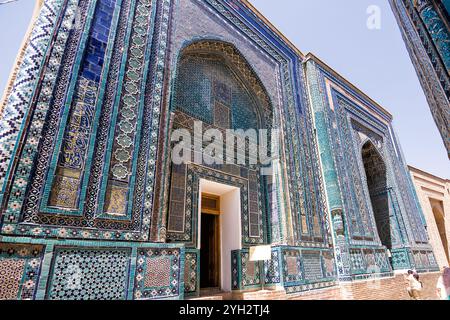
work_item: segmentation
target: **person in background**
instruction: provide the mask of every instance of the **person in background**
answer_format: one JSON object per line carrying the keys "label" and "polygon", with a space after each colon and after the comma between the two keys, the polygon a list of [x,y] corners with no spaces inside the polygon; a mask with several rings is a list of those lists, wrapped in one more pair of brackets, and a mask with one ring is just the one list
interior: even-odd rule
{"label": "person in background", "polygon": [[421,284],[416,278],[414,275],[414,271],[410,270],[408,270],[406,275],[405,276],[405,280],[408,286],[407,291],[410,297],[415,300],[420,300],[420,293],[422,289],[422,285]]}
{"label": "person in background", "polygon": [[450,268],[448,267],[444,267],[443,270],[442,274],[438,279],[436,289],[437,287],[437,293],[438,297],[442,300],[450,300]]}

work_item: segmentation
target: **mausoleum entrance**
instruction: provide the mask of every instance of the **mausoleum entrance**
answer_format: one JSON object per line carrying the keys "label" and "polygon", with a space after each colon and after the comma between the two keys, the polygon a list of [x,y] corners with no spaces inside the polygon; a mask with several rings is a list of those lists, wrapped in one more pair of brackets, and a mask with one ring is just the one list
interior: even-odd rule
{"label": "mausoleum entrance", "polygon": [[392,250],[391,227],[390,219],[389,202],[387,184],[386,166],[383,159],[374,145],[369,141],[362,146],[362,157],[366,176],[367,184],[370,196],[373,211],[379,236],[382,243],[388,250]]}
{"label": "mausoleum entrance", "polygon": [[199,241],[198,246],[200,250],[200,289],[215,288],[224,291],[231,291],[231,250],[242,249],[241,230],[241,201],[240,203],[241,191],[236,187],[203,179],[200,180],[199,213]]}

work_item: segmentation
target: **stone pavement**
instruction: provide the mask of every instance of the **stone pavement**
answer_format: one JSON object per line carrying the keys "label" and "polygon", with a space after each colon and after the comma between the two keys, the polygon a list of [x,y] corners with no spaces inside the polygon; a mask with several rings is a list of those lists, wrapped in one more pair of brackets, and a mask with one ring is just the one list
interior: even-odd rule
{"label": "stone pavement", "polygon": [[[190,298],[193,300],[411,300],[406,290],[406,285],[402,273],[393,277],[380,279],[378,281],[366,280],[356,281],[350,284],[346,284],[334,287],[299,293],[286,295],[285,290],[278,290],[274,291],[270,290],[247,292],[222,293],[206,294],[196,298]],[[420,274],[420,279],[423,283],[424,287],[421,293],[421,300],[438,300],[436,293],[436,282],[441,272],[434,273],[428,273]]]}
{"label": "stone pavement", "polygon": [[[406,290],[407,287],[402,274],[389,278],[385,278],[378,281],[357,281],[343,286],[319,290],[312,292],[301,293],[288,296],[288,299],[299,300],[411,300]],[[423,283],[424,287],[421,293],[422,300],[438,300],[436,293],[436,285],[440,272],[428,273],[420,274],[420,279]]]}

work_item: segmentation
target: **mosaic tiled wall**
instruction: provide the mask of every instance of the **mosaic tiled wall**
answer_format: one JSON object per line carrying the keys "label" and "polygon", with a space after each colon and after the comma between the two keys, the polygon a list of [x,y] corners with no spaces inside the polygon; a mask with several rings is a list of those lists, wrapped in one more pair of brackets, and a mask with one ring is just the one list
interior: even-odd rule
{"label": "mosaic tiled wall", "polygon": [[[215,52],[216,48],[234,50],[224,44],[209,42],[191,46],[185,49],[188,53],[182,56],[178,66],[171,109],[176,110],[173,121],[173,129],[186,129],[193,135],[195,121],[202,121],[203,131],[210,129],[217,129],[224,138],[228,139],[226,129],[245,130],[252,129],[269,128],[271,124],[263,123],[271,120],[268,98],[262,92],[262,100],[251,97],[252,88],[244,87],[244,79],[238,78],[223,57],[224,52]],[[214,155],[221,163],[208,164],[204,159],[201,165],[207,168],[194,170],[195,167],[183,165],[172,165],[168,220],[168,239],[187,242],[190,246],[198,242],[196,235],[197,217],[197,205],[199,200],[198,185],[200,178],[237,186],[245,186],[241,191],[241,215],[243,235],[243,243],[248,245],[264,243],[267,239],[266,218],[271,213],[266,210],[266,198],[271,203],[266,194],[266,178],[260,175],[260,166],[249,164],[249,159],[244,158],[244,162],[239,161],[240,155],[244,157],[249,154],[252,159],[258,156],[247,151],[251,148],[247,145],[243,148],[237,146],[234,164],[228,164],[227,152],[226,148],[222,148],[223,153]],[[239,74],[246,74],[256,88],[258,81],[243,60]],[[200,151],[194,149],[190,161],[193,161]],[[204,141],[203,148],[207,148],[209,143]],[[256,143],[260,138],[256,136],[252,142]],[[204,53],[204,50],[212,50],[214,53]],[[201,177],[194,172],[201,171]],[[231,177],[231,175],[241,177],[242,179]],[[238,133],[236,139],[241,139]]]}
{"label": "mosaic tiled wall", "polygon": [[407,269],[412,267],[419,271],[423,272],[434,271],[438,270],[436,259],[432,250],[426,248],[421,250],[414,250],[410,248],[404,248],[402,249],[394,249],[392,252],[392,262],[395,269]]}
{"label": "mosaic tiled wall", "polygon": [[264,261],[264,273],[261,275],[262,262],[253,262],[249,261],[249,253],[247,249],[232,251],[232,284],[233,290],[243,290],[261,287],[261,280],[264,279],[264,286],[282,285],[286,289],[287,293],[291,293],[313,289],[328,287],[335,285],[336,275],[336,271],[334,257],[332,251],[326,250],[303,249],[298,247],[291,247],[284,246],[280,247],[272,247],[272,258],[268,261]]}
{"label": "mosaic tiled wall", "polygon": [[51,271],[52,276],[49,282],[46,299],[55,300],[122,300],[126,299],[128,286],[129,268],[131,257],[131,250],[120,250],[72,248],[57,248],[54,253]]}
{"label": "mosaic tiled wall", "polygon": [[184,297],[184,274],[185,252],[183,247],[174,245],[156,244],[125,246],[114,243],[100,243],[85,242],[80,246],[80,242],[68,241],[62,246],[55,241],[48,241],[43,245],[0,242],[0,300],[11,299],[88,300],[179,299]]}
{"label": "mosaic tiled wall", "polygon": [[[118,240],[149,240],[153,191],[144,188],[145,181],[152,181],[154,158],[149,151],[153,142],[149,125],[158,125],[152,117],[158,113],[144,106],[144,100],[157,94],[150,85],[158,74],[149,74],[149,68],[159,67],[166,51],[158,49],[165,46],[170,1],[134,0],[73,0],[66,1],[60,12],[60,21],[55,23],[54,34],[55,44],[46,51],[47,62],[42,71],[43,75],[36,84],[35,100],[26,107],[30,114],[29,125],[18,133],[22,149],[16,156],[18,160],[9,174],[12,183],[3,185],[7,193],[2,232],[9,235],[13,234],[66,238]],[[157,28],[157,38],[153,39],[153,28]],[[71,25],[76,12],[78,16],[75,25]]]}
{"label": "mosaic tiled wall", "polygon": [[183,289],[182,285],[184,280],[183,275],[183,266],[185,258],[182,251],[178,248],[140,248],[138,251],[134,295],[135,299],[148,299],[177,297],[184,294],[179,291]]}
{"label": "mosaic tiled wall", "polygon": [[0,300],[31,300],[35,298],[37,288],[38,288],[44,250],[43,246],[39,245],[23,245],[8,243],[0,243]]}
{"label": "mosaic tiled wall", "polygon": [[290,293],[331,286],[335,285],[336,275],[336,270],[334,258],[332,251],[324,250],[308,250],[292,247],[281,247],[283,283],[286,289],[287,293]]}
{"label": "mosaic tiled wall", "polygon": [[450,78],[448,73],[450,65],[450,49],[449,45],[450,33],[448,22],[449,18],[448,10],[444,6],[445,1],[424,1],[402,0],[390,0],[391,6],[398,23],[411,58],[428,101],[431,112],[441,134],[441,135],[450,157]]}
{"label": "mosaic tiled wall", "polygon": [[[47,243],[48,239],[77,239],[81,241],[122,241],[125,247],[132,242],[177,241],[193,247],[196,241],[198,180],[204,178],[241,187],[241,217],[243,246],[275,242],[291,242],[296,245],[330,247],[331,239],[315,146],[311,140],[312,128],[305,92],[299,86],[302,73],[297,54],[278,38],[277,43],[265,41],[260,32],[247,27],[237,16],[245,12],[222,1],[120,0],[52,0],[45,3],[28,44],[28,50],[3,116],[17,117],[1,126],[2,167],[0,174],[2,185],[1,234],[8,237],[34,237]],[[175,180],[164,180],[176,175],[166,163],[165,153],[169,136],[165,130],[173,109],[219,128],[281,128],[286,150],[278,160],[275,177],[263,178],[256,167],[185,167],[186,182],[180,193],[185,212],[174,211],[167,191],[178,186]],[[57,299],[110,298],[114,299],[180,297],[176,287],[186,279],[174,281],[172,273],[157,268],[179,264],[185,257],[158,258],[162,264],[153,264],[154,254],[146,253],[153,258],[138,260],[139,269],[133,292],[122,286],[131,277],[123,264],[118,288],[102,297],[97,291],[96,280],[100,275],[85,278],[86,293],[60,288],[73,274],[59,274],[66,262],[87,266],[102,255],[101,250],[65,248],[51,251],[55,258],[49,272],[48,290],[40,298]],[[196,35],[179,35],[181,20],[194,17],[182,12],[200,6],[219,12],[226,28],[237,27],[242,36],[213,27],[219,17],[207,14],[209,26],[200,27],[215,33],[201,39]],[[245,285],[257,285],[258,268],[249,263],[245,269],[250,275]],[[114,260],[121,261],[123,252],[109,250],[103,269]],[[186,293],[198,291],[193,285],[198,274],[192,271]],[[169,52],[180,56],[183,48],[190,59],[180,60],[168,56]],[[171,284],[155,282],[158,278],[170,279]],[[257,63],[262,51],[269,54]],[[181,32],[195,32],[199,25]],[[194,262],[195,252],[190,252],[189,259]],[[30,75],[27,83],[21,75]],[[194,9],[196,15],[206,13]],[[187,103],[178,107],[178,100]],[[205,52],[196,57],[197,50]],[[189,82],[189,90],[182,89]],[[173,34],[168,36],[171,26]]]}
{"label": "mosaic tiled wall", "polygon": [[[172,35],[172,65],[176,68],[171,79],[174,84],[172,94],[176,95],[175,90],[180,77],[179,64],[187,63],[192,65],[193,61],[185,60],[186,50],[192,54],[194,50],[203,50],[204,57],[212,53],[223,57],[237,70],[236,74],[245,80],[244,83],[251,84],[255,82],[250,76],[259,79],[263,90],[250,86],[258,97],[267,94],[270,101],[269,105],[273,120],[265,123],[283,130],[286,149],[282,155],[279,175],[275,179],[280,179],[276,184],[277,192],[269,200],[268,210],[275,210],[266,218],[273,227],[267,231],[272,241],[289,241],[299,245],[314,246],[328,245],[330,240],[321,182],[318,169],[317,154],[312,141],[308,138],[312,132],[309,110],[305,107],[307,101],[303,88],[298,88],[294,82],[302,77],[302,71],[296,68],[292,71],[290,64],[300,68],[297,55],[278,40],[275,46],[266,42],[259,32],[247,27],[236,15],[248,13],[248,9],[237,1],[233,7],[223,1],[207,1],[203,3],[192,1],[178,2],[175,7],[178,13],[174,20],[180,25],[189,24],[190,28],[177,28]],[[215,92],[209,89],[208,81],[200,82],[195,92],[203,88],[204,92]],[[286,191],[279,190],[285,186],[279,183],[284,176],[288,178]],[[214,95],[205,94],[202,102],[215,100]],[[203,112],[198,118],[212,121]],[[237,37],[234,32],[237,28],[244,37]],[[192,20],[202,21],[202,24],[191,24]],[[219,102],[227,99],[225,95],[218,98]],[[204,4],[213,10],[203,10]],[[268,118],[268,112],[264,112],[264,119]],[[255,25],[258,30],[264,26]],[[298,90],[298,94],[294,94],[294,90]],[[185,111],[181,105],[180,110]],[[253,16],[248,20],[253,21]],[[199,74],[198,70],[193,73]],[[245,67],[246,63],[250,68]],[[249,125],[244,123],[244,127]]]}
{"label": "mosaic tiled wall", "polygon": [[352,270],[354,274],[380,273],[390,273],[392,270],[389,259],[386,254],[385,249],[355,248],[351,248],[350,251],[351,260],[351,264]]}
{"label": "mosaic tiled wall", "polygon": [[261,288],[262,286],[261,277],[262,279],[262,262],[256,261],[250,261],[248,248],[241,250],[236,250],[232,251],[231,258],[232,286],[233,290],[244,290],[248,289]]}

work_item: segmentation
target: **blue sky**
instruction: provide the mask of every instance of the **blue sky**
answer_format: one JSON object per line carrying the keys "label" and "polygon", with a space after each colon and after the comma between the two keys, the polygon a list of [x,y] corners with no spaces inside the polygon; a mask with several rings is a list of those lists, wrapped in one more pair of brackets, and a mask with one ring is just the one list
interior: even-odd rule
{"label": "blue sky", "polygon": [[[409,164],[441,177],[450,178],[450,162],[430,112],[425,98],[391,10],[386,0],[347,0],[343,1],[327,0],[250,0],[274,25],[304,53],[312,52],[393,114],[394,126],[401,143],[406,160]],[[35,0],[20,0],[16,2],[0,6],[0,59],[0,93],[4,90],[6,83],[34,7]],[[369,30],[366,25],[368,17],[366,10],[371,5],[378,5],[381,10],[381,30]]]}

